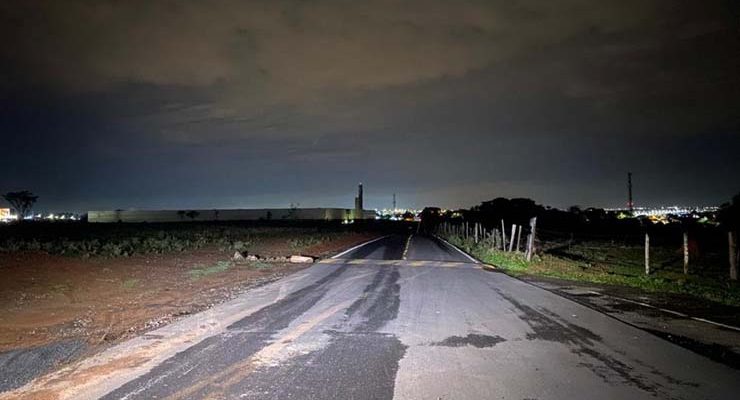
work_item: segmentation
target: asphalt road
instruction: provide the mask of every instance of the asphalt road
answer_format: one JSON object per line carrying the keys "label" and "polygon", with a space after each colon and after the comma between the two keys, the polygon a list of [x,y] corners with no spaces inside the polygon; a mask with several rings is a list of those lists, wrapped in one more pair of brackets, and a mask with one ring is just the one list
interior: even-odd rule
{"label": "asphalt road", "polygon": [[[485,270],[462,253],[437,239],[419,236],[392,235],[353,250],[336,259],[326,260],[297,275],[258,290],[249,301],[230,305],[221,313],[192,318],[157,334],[155,345],[142,342],[116,350],[130,357],[147,349],[150,359],[158,342],[169,342],[163,355],[107,376],[76,391],[66,391],[62,397],[79,398],[102,396],[107,399],[181,398],[186,399],[444,399],[734,399],[740,397],[740,372],[691,352],[613,318],[506,275]],[[177,335],[191,335],[183,341]],[[102,357],[112,361],[114,354]]]}

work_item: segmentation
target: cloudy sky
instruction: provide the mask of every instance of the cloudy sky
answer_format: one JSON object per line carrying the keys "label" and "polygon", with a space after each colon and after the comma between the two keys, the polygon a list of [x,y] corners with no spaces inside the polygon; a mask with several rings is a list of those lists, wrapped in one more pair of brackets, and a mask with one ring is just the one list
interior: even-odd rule
{"label": "cloudy sky", "polygon": [[633,171],[636,205],[723,203],[740,190],[740,6],[736,1],[643,0],[473,1],[66,1],[0,0],[0,191],[27,189],[40,195],[39,208],[55,211],[122,208],[264,207],[290,205],[351,207],[356,183],[365,183],[368,207],[390,207],[392,194],[397,193],[399,206],[470,206],[498,196],[529,197],[550,206],[623,206],[626,202],[626,171]]}

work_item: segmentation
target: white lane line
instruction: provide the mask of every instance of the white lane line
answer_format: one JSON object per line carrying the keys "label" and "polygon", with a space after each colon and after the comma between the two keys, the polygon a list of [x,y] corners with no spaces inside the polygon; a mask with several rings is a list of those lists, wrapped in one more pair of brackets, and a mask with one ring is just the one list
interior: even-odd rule
{"label": "white lane line", "polygon": [[639,301],[627,299],[623,298],[625,297],[613,296],[607,293],[606,295],[589,289],[589,293],[597,294],[601,296],[605,296],[624,301],[641,306],[657,310],[662,311],[669,314],[677,315],[684,318],[689,318],[688,314],[686,314],[676,311],[670,310],[666,308],[657,307],[657,306]]}
{"label": "white lane line", "polygon": [[589,291],[589,293],[596,294],[600,296],[611,297],[619,300],[642,306],[648,308],[654,309],[685,318],[689,318],[689,315],[679,312],[659,307],[646,303],[616,296],[610,295],[605,295],[601,293],[594,291]]}
{"label": "white lane line", "polygon": [[331,257],[329,258],[334,259],[335,259],[340,257],[350,252],[368,244],[375,242],[388,237],[392,235],[386,235],[360,244],[350,248],[342,252]]}
{"label": "white lane line", "polygon": [[733,330],[740,332],[740,327],[737,327],[709,320],[703,318],[695,317],[691,317],[692,320],[696,320],[697,321],[706,323]]}
{"label": "white lane line", "polygon": [[412,233],[407,239],[402,256],[402,260],[406,260],[407,259],[407,255],[413,235]]}
{"label": "white lane line", "polygon": [[451,247],[463,255],[474,263],[478,264],[480,262],[471,256],[458,248],[447,241],[443,238],[439,236],[434,236],[441,240],[449,246]]}
{"label": "white lane line", "polygon": [[694,317],[687,314],[660,307],[655,306],[642,302],[632,300],[624,298],[618,296],[608,295],[594,291],[588,291],[591,293],[607,297],[611,297],[619,300],[628,302],[649,308],[656,309],[660,311],[696,321],[710,324],[728,329],[733,330],[740,332],[740,327],[737,327],[721,323],[698,317]]}

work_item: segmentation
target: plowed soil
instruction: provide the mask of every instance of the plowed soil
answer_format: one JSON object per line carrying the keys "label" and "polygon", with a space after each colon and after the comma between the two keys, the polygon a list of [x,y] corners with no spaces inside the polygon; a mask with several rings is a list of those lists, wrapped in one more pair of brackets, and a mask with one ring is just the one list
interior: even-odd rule
{"label": "plowed soil", "polygon": [[[307,267],[311,264],[262,263],[230,263],[232,254],[212,248],[171,254],[154,254],[111,259],[96,258],[86,259],[37,253],[0,253],[0,353],[63,341],[85,342],[86,352],[95,351],[100,346],[127,338],[163,325],[183,316],[203,310],[234,297],[251,287],[269,282]],[[250,253],[287,256],[296,253],[325,256],[372,238],[373,234],[349,233],[317,245],[297,250],[291,247],[286,239],[278,237],[260,242],[257,248],[250,249]]]}

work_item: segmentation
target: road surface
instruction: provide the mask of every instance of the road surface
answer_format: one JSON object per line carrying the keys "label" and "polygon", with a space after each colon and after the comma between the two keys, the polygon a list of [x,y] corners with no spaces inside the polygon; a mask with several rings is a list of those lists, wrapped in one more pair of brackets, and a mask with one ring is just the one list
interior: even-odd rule
{"label": "road surface", "polygon": [[[712,361],[603,314],[503,274],[484,270],[466,255],[439,240],[424,236],[391,235],[317,264],[303,272],[255,291],[248,300],[225,305],[224,309],[189,318],[103,356],[102,365],[88,366],[69,374],[45,384],[62,397],[121,399],[591,399],[740,399],[740,372]],[[91,380],[85,370],[106,371],[103,379]]]}

